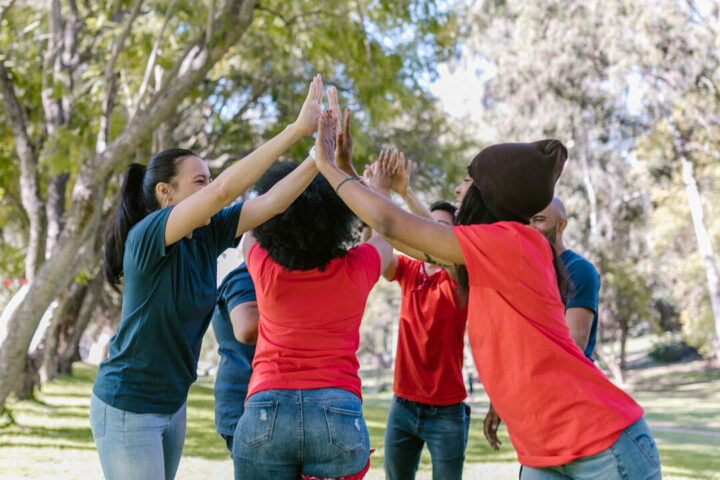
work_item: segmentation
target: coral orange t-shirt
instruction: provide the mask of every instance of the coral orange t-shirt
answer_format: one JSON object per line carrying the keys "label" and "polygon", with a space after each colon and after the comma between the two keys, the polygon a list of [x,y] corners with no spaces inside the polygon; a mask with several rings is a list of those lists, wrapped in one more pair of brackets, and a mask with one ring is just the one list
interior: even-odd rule
{"label": "coral orange t-shirt", "polygon": [[540,233],[529,227],[516,222],[499,222],[488,225],[455,226],[454,231],[464,255],[469,279],[468,334],[479,376],[495,409],[506,425],[521,464],[534,467],[560,465],[604,451],[616,441],[624,429],[642,416],[643,410],[633,399],[609,381],[601,371],[587,358],[570,337],[556,281],[549,243]]}
{"label": "coral orange t-shirt", "polygon": [[381,263],[379,254],[373,245],[363,244],[348,251],[344,257],[333,259],[323,271],[316,269],[306,271],[289,270],[273,261],[265,250],[256,243],[250,248],[246,262],[255,286],[259,312],[258,338],[253,363],[253,373],[248,386],[248,398],[256,392],[273,389],[303,389],[338,388],[350,391],[361,397],[361,383],[358,373],[359,365],[356,354],[359,344],[359,329],[369,292],[379,278]]}
{"label": "coral orange t-shirt", "polygon": [[444,269],[427,276],[423,262],[398,254],[398,264],[393,280],[398,282],[402,289],[398,344],[394,372],[394,391],[397,396],[412,401],[435,405],[449,405],[461,402],[467,397],[462,373],[464,338],[467,314],[467,306],[459,306],[456,293],[456,283]]}

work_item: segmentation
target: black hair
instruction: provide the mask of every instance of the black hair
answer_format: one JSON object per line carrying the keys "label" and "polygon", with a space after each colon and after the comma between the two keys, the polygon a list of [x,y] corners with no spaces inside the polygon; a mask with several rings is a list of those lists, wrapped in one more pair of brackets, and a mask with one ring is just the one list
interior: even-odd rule
{"label": "black hair", "polygon": [[[455,219],[455,225],[489,224],[501,221],[492,214],[487,207],[480,191],[473,182],[468,189]],[[556,279],[562,303],[566,303],[568,287],[568,278],[567,273],[552,243],[548,240],[553,256],[553,265],[555,269]],[[467,299],[469,291],[469,281],[466,265],[457,265],[458,295],[461,299]]]}
{"label": "black hair", "polygon": [[[309,270],[317,268],[322,272],[331,260],[345,255],[348,249],[357,244],[359,220],[337,195],[323,176],[317,175],[305,191],[283,212],[254,229],[253,233],[260,246],[267,251],[272,260],[289,270]],[[255,188],[258,194],[263,194],[298,166],[292,162],[275,162],[256,183]]]}
{"label": "black hair", "polygon": [[454,218],[458,208],[454,205],[446,201],[441,200],[435,202],[430,205],[430,212],[435,212],[433,211],[439,210],[444,211],[448,213]]}
{"label": "black hair", "polygon": [[154,193],[156,185],[161,182],[172,184],[179,171],[180,164],[185,157],[196,156],[192,151],[183,149],[169,149],[152,156],[147,166],[136,163],[129,164],[119,195],[119,201],[116,211],[109,218],[106,225],[104,239],[105,244],[103,270],[105,279],[112,285],[118,285],[123,274],[123,261],[126,238],[131,228],[151,212],[161,208]]}

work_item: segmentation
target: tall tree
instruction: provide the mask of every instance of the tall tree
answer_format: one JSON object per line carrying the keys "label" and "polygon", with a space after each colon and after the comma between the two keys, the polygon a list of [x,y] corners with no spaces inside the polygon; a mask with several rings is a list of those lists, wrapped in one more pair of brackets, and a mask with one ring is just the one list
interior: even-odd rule
{"label": "tall tree", "polygon": [[[119,173],[128,162],[145,157],[151,151],[178,144],[195,149],[216,169],[253,148],[297,109],[308,77],[319,71],[362,111],[356,115],[357,136],[358,156],[373,150],[396,130],[411,130],[413,125],[428,124],[409,146],[418,152],[417,162],[437,167],[457,152],[454,131],[445,127],[437,108],[415,77],[454,53],[455,15],[439,1],[397,0],[390,2],[297,2],[233,0],[194,2],[178,0],[120,0],[113,2],[76,2],[72,0],[47,0],[44,6],[23,2],[4,13],[8,27],[0,33],[0,63],[5,74],[1,114],[12,126],[12,132],[0,130],[5,137],[12,135],[14,151],[0,154],[14,161],[21,158],[22,188],[3,190],[3,204],[30,216],[30,207],[38,218],[25,228],[19,247],[30,247],[29,233],[39,231],[37,245],[29,251],[36,260],[25,274],[33,280],[0,347],[0,408],[18,377],[31,339],[44,312],[57,297],[72,303],[58,309],[65,313],[73,305],[82,311],[93,296],[81,301],[71,293],[88,296],[93,288],[73,287],[60,297],[79,274],[94,276],[100,252],[96,235],[119,183]],[[78,330],[61,320],[71,315],[61,315],[46,334],[55,356],[60,356],[66,338],[75,340]],[[10,206],[15,191],[23,191],[22,200]],[[416,148],[426,142],[429,149]]]}

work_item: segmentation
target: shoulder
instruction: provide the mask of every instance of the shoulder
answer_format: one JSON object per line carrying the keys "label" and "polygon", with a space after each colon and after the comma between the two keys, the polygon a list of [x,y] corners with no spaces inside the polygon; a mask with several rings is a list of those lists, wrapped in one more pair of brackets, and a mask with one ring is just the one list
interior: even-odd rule
{"label": "shoulder", "polygon": [[135,241],[149,234],[154,234],[158,229],[161,230],[164,237],[164,227],[168,217],[173,207],[168,207],[168,208],[157,210],[150,213],[134,225],[132,227],[128,233],[127,241]]}
{"label": "shoulder", "polygon": [[578,279],[592,280],[600,277],[593,265],[586,259],[572,250],[568,249],[563,252],[560,257],[572,280],[576,284]]}

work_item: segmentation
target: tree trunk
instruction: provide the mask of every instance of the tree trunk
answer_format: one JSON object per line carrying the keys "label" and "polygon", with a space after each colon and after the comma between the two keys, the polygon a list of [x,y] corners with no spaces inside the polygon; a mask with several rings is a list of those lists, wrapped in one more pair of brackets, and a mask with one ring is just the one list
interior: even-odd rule
{"label": "tree trunk", "polygon": [[46,259],[50,257],[57,241],[62,230],[62,221],[65,210],[66,193],[65,192],[69,178],[69,173],[63,173],[53,176],[50,180],[48,187],[48,196],[46,206],[47,226]]}
{"label": "tree trunk", "polygon": [[629,322],[626,318],[621,321],[620,355],[620,363],[619,368],[623,371],[627,370],[626,357],[627,342],[628,336],[629,326]]}
{"label": "tree trunk", "polygon": [[89,286],[75,282],[70,288],[66,295],[64,295],[57,308],[57,312],[53,317],[50,327],[48,328],[44,343],[44,357],[41,368],[40,374],[40,378],[42,382],[53,380],[58,376],[58,368],[57,366],[59,353],[66,348],[66,339],[68,330],[72,331],[74,325],[78,319],[78,315],[86,296]]}
{"label": "tree trunk", "polygon": [[178,106],[199,84],[213,65],[220,61],[231,47],[237,43],[252,21],[252,12],[257,0],[227,0],[218,16],[218,20],[209,43],[200,41],[179,64],[178,74],[147,108],[135,118],[105,150],[97,154],[94,159],[83,166],[75,183],[65,224],[52,257],[40,268],[31,284],[27,295],[19,308],[12,326],[0,348],[0,411],[4,408],[7,397],[14,387],[24,363],[32,337],[45,310],[57,296],[72,280],[82,267],[76,260],[78,253],[78,245],[86,246],[88,239],[99,227],[108,178],[131,157],[132,153],[158,125],[169,118]]}
{"label": "tree trunk", "polygon": [[58,375],[68,375],[72,373],[72,364],[76,361],[80,360],[79,349],[80,341],[98,305],[102,289],[104,279],[101,269],[87,287],[85,296],[76,318],[75,323],[64,330],[64,347],[62,350],[58,349],[58,354],[56,358],[56,371]]}
{"label": "tree trunk", "polygon": [[690,210],[699,251],[701,255],[705,269],[708,289],[714,321],[717,345],[716,356],[720,360],[720,277],[715,259],[711,238],[705,225],[701,201],[694,173],[693,165],[685,155],[681,155],[681,160],[683,172],[683,178],[686,188],[686,193]]}

